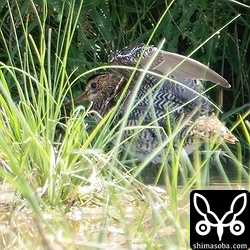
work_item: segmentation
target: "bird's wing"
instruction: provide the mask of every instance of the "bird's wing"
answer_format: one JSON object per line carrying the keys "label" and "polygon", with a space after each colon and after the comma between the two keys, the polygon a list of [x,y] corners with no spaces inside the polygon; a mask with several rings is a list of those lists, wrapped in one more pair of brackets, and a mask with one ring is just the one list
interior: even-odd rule
{"label": "bird's wing", "polygon": [[116,53],[110,53],[109,64],[112,65],[117,65],[130,66],[135,67],[140,59],[139,68],[145,68],[149,63],[150,65],[149,70],[165,75],[169,74],[173,76],[183,78],[198,79],[212,82],[228,88],[231,86],[228,81],[207,66],[193,59],[174,53],[168,52],[161,50],[157,50],[157,48],[151,45],[147,47],[143,44],[136,44],[138,45],[129,46]]}

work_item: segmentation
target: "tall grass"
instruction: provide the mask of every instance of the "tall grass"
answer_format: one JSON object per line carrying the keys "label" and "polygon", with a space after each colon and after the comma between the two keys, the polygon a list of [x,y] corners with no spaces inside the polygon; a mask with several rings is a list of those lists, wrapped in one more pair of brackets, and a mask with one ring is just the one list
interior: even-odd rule
{"label": "tall grass", "polygon": [[[169,133],[169,141],[166,141],[142,162],[135,162],[121,149],[124,142],[121,131],[127,129],[126,122],[130,109],[125,114],[119,125],[119,130],[111,126],[117,106],[97,124],[93,120],[93,112],[88,104],[67,110],[62,106],[66,98],[71,98],[81,91],[80,81],[96,70],[103,70],[109,67],[99,66],[102,53],[108,53],[111,48],[123,47],[131,43],[151,40],[157,44],[161,35],[165,36],[165,24],[168,12],[175,14],[179,7],[179,2],[171,2],[159,22],[155,21],[154,5],[148,4],[141,6],[135,1],[136,11],[129,5],[125,5],[123,1],[117,1],[112,9],[105,1],[97,2],[70,1],[59,4],[43,1],[42,5],[25,0],[22,4],[6,1],[6,5],[0,6],[7,14],[3,16],[0,32],[1,49],[0,76],[0,155],[1,159],[0,174],[2,186],[9,185],[14,188],[14,193],[7,193],[9,206],[8,211],[2,212],[1,223],[3,227],[0,238],[1,249],[31,249],[36,248],[59,249],[70,248],[99,249],[123,247],[128,250],[137,247],[150,249],[189,248],[189,238],[188,194],[192,188],[202,189],[210,186],[210,168],[216,169],[218,176],[228,188],[237,188],[229,177],[225,165],[230,164],[235,171],[238,186],[250,189],[250,184],[247,151],[250,141],[247,102],[237,96],[237,90],[247,88],[246,76],[249,71],[245,63],[247,52],[249,28],[245,30],[245,34],[240,49],[245,58],[238,58],[243,63],[237,69],[242,72],[233,85],[232,95],[237,98],[230,113],[223,116],[240,139],[240,143],[233,147],[209,144],[203,146],[204,154],[197,146],[192,159],[182,155],[182,150],[173,150],[173,139],[180,129],[181,124]],[[135,18],[134,29],[128,30],[129,38],[121,32],[109,29],[116,22],[125,27],[125,21]],[[152,166],[149,160],[160,151],[164,157],[172,154],[172,161],[164,161],[158,166]],[[143,184],[152,170],[151,187]],[[241,113],[233,123],[228,116]],[[144,22],[144,18],[149,18],[153,28],[148,28],[149,24]],[[222,26],[227,30],[231,21],[227,20]],[[121,6],[125,6],[125,14],[119,15]],[[216,26],[210,38],[219,30]],[[154,186],[160,183],[163,189]],[[87,53],[83,57],[81,50]],[[80,45],[75,45],[78,38]],[[146,126],[135,129],[139,131]],[[52,14],[53,7],[57,12]],[[211,41],[202,45],[207,46]],[[115,137],[115,144],[111,144]],[[140,16],[141,11],[145,16]],[[191,48],[189,53],[195,50]]]}

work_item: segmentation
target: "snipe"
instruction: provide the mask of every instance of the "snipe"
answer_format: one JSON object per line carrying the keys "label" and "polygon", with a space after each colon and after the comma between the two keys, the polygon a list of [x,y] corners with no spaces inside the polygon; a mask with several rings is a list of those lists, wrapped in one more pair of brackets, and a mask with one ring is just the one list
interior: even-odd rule
{"label": "snipe", "polygon": [[[123,130],[123,139],[125,140],[131,137],[135,133],[134,138],[124,143],[124,149],[128,150],[131,155],[141,161],[162,143],[167,140],[169,131],[174,131],[178,126],[178,132],[175,137],[175,143],[176,147],[181,144],[186,153],[190,154],[197,145],[209,140],[224,141],[233,145],[238,140],[218,118],[214,115],[214,107],[204,89],[201,80],[210,81],[226,88],[230,87],[229,83],[221,76],[203,64],[190,58],[173,53],[162,51],[153,46],[146,47],[143,43],[138,45],[129,46],[116,53],[111,54],[109,60],[109,65],[117,65],[113,73],[105,72],[101,72],[90,77],[87,83],[84,93],[74,99],[74,103],[78,103],[86,100],[93,102],[93,109],[99,113],[101,117],[105,116],[117,103],[120,97],[123,96],[119,107],[117,107],[114,122],[118,123],[123,117],[128,108],[130,102],[133,102],[132,108],[129,112],[126,123],[127,129]],[[157,163],[161,162],[161,154],[157,154],[151,162]],[[144,129],[137,130],[135,126],[145,126]],[[124,88],[127,88],[126,93],[122,95]],[[137,93],[133,95],[136,89]],[[123,67],[118,66],[127,66],[127,68]]]}

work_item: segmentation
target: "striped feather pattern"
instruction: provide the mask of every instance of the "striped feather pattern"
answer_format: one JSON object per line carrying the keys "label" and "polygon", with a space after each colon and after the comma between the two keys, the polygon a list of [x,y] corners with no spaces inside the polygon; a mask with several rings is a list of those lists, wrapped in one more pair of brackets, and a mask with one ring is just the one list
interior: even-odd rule
{"label": "striped feather pattern", "polygon": [[[175,139],[177,147],[178,143],[184,140],[184,148],[187,154],[191,153],[197,143],[202,143],[215,137],[219,142],[223,140],[229,143],[235,143],[237,139],[218,119],[214,114],[214,110],[208,96],[205,92],[200,79],[208,80],[219,84],[225,87],[231,87],[226,80],[208,67],[192,59],[175,54],[157,50],[153,45],[146,48],[144,44],[140,44],[127,47],[116,53],[111,53],[109,59],[109,64],[136,67],[143,69],[150,61],[152,61],[148,68],[153,73],[147,72],[142,81],[138,81],[141,75],[141,71],[137,71],[127,90],[115,117],[115,123],[117,123],[123,118],[136,87],[139,87],[134,101],[133,99],[133,108],[129,114],[126,128],[122,133],[123,140],[126,141],[124,148],[130,152],[137,160],[142,160],[162,143],[168,139],[168,133],[169,129],[173,131],[179,126],[181,127]],[[132,69],[124,69],[116,68],[113,73],[103,72],[93,76],[89,79],[84,93],[75,99],[75,103],[85,100],[93,101],[93,107],[102,117],[112,108],[115,106],[123,91],[132,73]],[[152,161],[155,163],[161,162],[161,156],[159,153]],[[185,61],[177,66],[181,59]],[[169,73],[169,69],[173,69],[175,67],[177,68]]]}

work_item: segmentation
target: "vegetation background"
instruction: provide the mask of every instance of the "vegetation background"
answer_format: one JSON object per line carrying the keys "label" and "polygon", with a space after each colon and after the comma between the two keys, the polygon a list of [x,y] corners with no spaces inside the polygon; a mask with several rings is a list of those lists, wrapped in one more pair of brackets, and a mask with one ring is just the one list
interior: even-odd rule
{"label": "vegetation background", "polygon": [[[0,249],[31,249],[35,248],[60,249],[68,248],[75,249],[102,249],[119,246],[125,249],[148,249],[189,248],[189,227],[187,205],[183,200],[193,187],[206,189],[210,182],[211,165],[216,166],[216,174],[228,188],[250,188],[249,171],[249,120],[250,86],[249,82],[250,60],[250,9],[248,1],[212,0],[180,0],[170,1],[154,0],[129,1],[121,0],[113,1],[93,0],[77,1],[1,0],[0,7],[0,143],[2,197],[1,224]],[[109,52],[124,48],[128,45],[149,42],[157,46],[164,39],[163,49],[185,55],[192,54],[192,58],[208,65],[227,79],[233,88],[224,90],[216,87],[209,92],[213,99],[224,112],[220,116],[241,142],[232,148],[224,147],[226,157],[221,158],[216,149],[205,159],[201,158],[193,164],[189,161],[179,173],[179,161],[172,163],[173,179],[168,177],[164,164],[154,170],[150,169],[154,184],[158,183],[162,176],[169,195],[160,190],[147,186],[140,182],[140,174],[147,166],[148,162],[128,168],[119,159],[117,150],[103,151],[114,135],[110,134],[108,118],[98,125],[94,124],[88,105],[65,110],[62,105],[65,100],[77,95],[83,91],[87,78],[97,70],[103,70],[107,64]],[[233,180],[229,177],[228,168],[233,168]],[[181,188],[177,185],[181,174],[183,180]]]}

